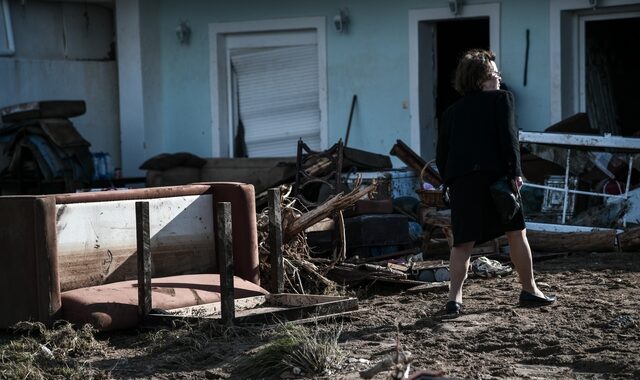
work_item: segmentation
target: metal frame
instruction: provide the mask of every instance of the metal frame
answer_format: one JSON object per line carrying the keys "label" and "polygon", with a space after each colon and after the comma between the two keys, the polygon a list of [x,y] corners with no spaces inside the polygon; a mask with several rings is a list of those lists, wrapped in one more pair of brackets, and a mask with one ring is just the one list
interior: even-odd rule
{"label": "metal frame", "polygon": [[[633,159],[632,155],[635,153],[640,153],[640,138],[629,138],[618,136],[613,136],[608,134],[603,136],[595,135],[578,135],[554,133],[528,132],[519,132],[519,139],[520,143],[530,143],[552,145],[567,148],[567,154],[564,183],[564,188],[525,183],[522,185],[537,188],[546,189],[563,192],[564,199],[563,203],[562,224],[566,223],[566,217],[569,193],[610,198],[628,199],[629,189],[632,170]],[[622,151],[626,151],[629,159],[628,164],[628,170],[624,195],[616,195],[575,190],[568,189],[569,179],[569,169],[571,150],[573,146],[588,150],[597,150],[593,148],[604,148]],[[623,219],[623,225],[626,226],[626,219]]]}

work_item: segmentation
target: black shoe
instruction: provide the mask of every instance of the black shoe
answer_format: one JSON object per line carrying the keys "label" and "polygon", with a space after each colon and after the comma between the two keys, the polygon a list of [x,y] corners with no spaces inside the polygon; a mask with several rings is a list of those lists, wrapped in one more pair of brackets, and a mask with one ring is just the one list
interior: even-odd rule
{"label": "black shoe", "polygon": [[448,301],[445,306],[445,310],[446,314],[460,314],[462,309],[462,304],[455,301]]}
{"label": "black shoe", "polygon": [[520,294],[519,299],[520,305],[527,306],[539,306],[550,305],[556,301],[556,296],[547,296],[539,297],[533,294],[526,291],[522,290]]}

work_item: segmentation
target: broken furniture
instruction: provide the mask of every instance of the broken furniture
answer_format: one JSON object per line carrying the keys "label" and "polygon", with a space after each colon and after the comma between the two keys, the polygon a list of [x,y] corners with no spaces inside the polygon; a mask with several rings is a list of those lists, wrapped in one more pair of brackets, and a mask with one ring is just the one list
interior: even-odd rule
{"label": "broken furniture", "polygon": [[136,201],[148,201],[150,210],[150,249],[153,260],[153,308],[170,309],[220,301],[219,280],[214,234],[214,203],[230,201],[232,212],[235,298],[266,294],[259,284],[256,219],[253,186],[239,183],[209,183],[196,185],[53,195],[0,197],[0,214],[10,221],[0,231],[1,256],[3,261],[0,283],[4,289],[14,289],[0,294],[0,327],[8,327],[19,321],[27,320],[51,323],[57,319],[66,319],[75,323],[91,323],[102,331],[133,327],[138,324],[138,306],[136,256]]}
{"label": "broken furniture", "polygon": [[315,207],[325,201],[329,196],[337,194],[341,192],[341,179],[340,175],[342,171],[344,148],[341,140],[328,150],[324,151],[313,151],[300,139],[297,147],[296,172],[294,194],[299,201],[306,207]]}
{"label": "broken furniture", "polygon": [[78,133],[69,118],[84,114],[86,109],[85,101],[41,101],[21,104],[0,109],[2,124],[0,128],[0,147],[4,149],[1,169],[0,186],[2,194],[36,194],[74,191],[79,188],[84,188],[92,180],[94,168],[93,159],[89,150],[90,143]]}

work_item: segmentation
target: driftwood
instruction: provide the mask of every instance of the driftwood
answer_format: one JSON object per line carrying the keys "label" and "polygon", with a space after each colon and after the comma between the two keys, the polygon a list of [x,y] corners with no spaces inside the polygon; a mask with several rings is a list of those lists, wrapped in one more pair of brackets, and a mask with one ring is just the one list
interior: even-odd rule
{"label": "driftwood", "polygon": [[[527,236],[530,246],[533,251],[547,252],[609,252],[615,250],[616,234],[615,230],[601,231],[579,232],[551,232],[527,230]],[[424,216],[424,225],[441,228],[446,236],[450,231],[450,215],[445,213],[431,213]],[[475,253],[481,253],[485,254],[493,252],[499,253],[499,247],[507,244],[506,237],[504,236],[475,248]],[[628,250],[634,247],[640,247],[640,226],[637,231],[630,230],[625,238],[621,238],[621,247],[623,239]]]}
{"label": "driftwood", "polygon": [[302,268],[309,273],[313,275],[315,279],[321,282],[325,285],[330,287],[335,285],[335,282],[328,279],[320,273],[320,269],[314,264],[306,260],[297,258],[289,257],[288,259],[296,266]]}
{"label": "driftwood", "polygon": [[418,173],[421,173],[428,182],[435,186],[440,186],[443,182],[438,172],[434,171],[431,167],[427,166],[427,162],[401,140],[397,140],[396,144],[392,147],[390,154],[397,157],[406,164]]}
{"label": "driftwood", "polygon": [[307,228],[328,217],[337,212],[353,205],[361,198],[371,192],[377,187],[377,183],[373,183],[364,188],[356,188],[345,196],[341,193],[330,199],[313,210],[309,211],[287,225],[285,231],[284,237],[285,243],[295,237]]}
{"label": "driftwood", "polygon": [[619,241],[620,249],[625,252],[632,251],[636,251],[640,249],[640,227],[635,227],[621,233],[618,237]]}
{"label": "driftwood", "polygon": [[362,264],[358,265],[347,263],[343,263],[336,265],[328,271],[327,276],[343,283],[353,283],[365,280],[407,280],[407,274],[390,268],[369,264]]}
{"label": "driftwood", "polygon": [[526,231],[529,243],[533,251],[552,252],[610,252],[615,250],[616,233],[614,230],[608,231],[574,232],[554,232],[532,231]]}
{"label": "driftwood", "polygon": [[395,275],[392,277],[403,278],[407,278],[407,275],[401,271],[394,269],[390,267],[384,267],[379,265],[369,264],[362,264],[357,268],[368,272],[381,273]]}

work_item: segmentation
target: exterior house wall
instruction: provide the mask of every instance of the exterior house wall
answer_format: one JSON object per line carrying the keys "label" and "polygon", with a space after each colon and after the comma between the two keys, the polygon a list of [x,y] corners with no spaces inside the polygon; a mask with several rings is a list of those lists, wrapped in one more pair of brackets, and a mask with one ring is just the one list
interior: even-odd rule
{"label": "exterior house wall", "polygon": [[[410,11],[446,9],[448,2],[443,0],[328,0],[324,1],[302,0],[189,0],[115,0],[118,48],[118,64],[106,55],[115,30],[105,21],[114,11],[97,3],[36,1],[10,0],[16,43],[16,55],[0,57],[0,106],[40,99],[81,98],[87,101],[88,114],[73,120],[80,131],[93,145],[92,151],[110,151],[117,166],[122,152],[124,175],[139,175],[138,166],[147,158],[160,153],[186,151],[205,157],[216,155],[217,133],[213,131],[212,111],[210,29],[212,24],[324,17],[326,49],[327,146],[345,137],[352,95],[358,95],[348,146],[386,154],[398,138],[415,148],[421,145],[412,130],[412,121],[419,117],[419,106],[411,103],[412,75],[410,71]],[[560,10],[589,9],[588,0],[464,0],[460,6],[495,4],[499,6],[499,67],[505,81],[516,96],[516,110],[519,126],[524,131],[541,131],[558,120],[560,107],[558,51],[569,47],[560,43]],[[333,17],[346,6],[351,20],[347,33],[338,33],[333,26]],[[191,27],[190,44],[179,44],[175,29],[182,20]],[[525,60],[525,34],[528,29],[530,33],[527,85],[523,84]],[[603,0],[598,7],[639,4],[633,0]],[[85,5],[89,12],[89,28],[83,16]]]}
{"label": "exterior house wall", "polygon": [[[549,107],[549,20],[549,1],[511,0],[501,2],[501,51],[500,69],[509,88],[514,94],[516,101],[516,114],[519,128],[526,131],[542,131],[551,125]],[[529,47],[527,71],[527,85],[523,85],[526,47],[526,32],[529,28]]]}
{"label": "exterior house wall", "polygon": [[[353,119],[349,141],[350,146],[386,155],[397,138],[416,146],[411,140],[410,121],[414,108],[409,102],[409,10],[418,9],[441,8],[447,5],[435,0],[374,1],[354,0],[348,2],[332,1],[288,1],[268,2],[256,0],[230,1],[191,1],[187,3],[165,0],[156,4],[155,12],[141,12],[141,38],[154,35],[159,43],[161,70],[153,79],[161,82],[154,85],[161,95],[154,94],[162,116],[152,125],[146,121],[146,142],[148,150],[169,152],[188,151],[203,156],[210,156],[212,152],[212,128],[209,80],[210,60],[208,26],[213,23],[267,20],[301,17],[324,17],[326,21],[328,124],[328,145],[345,136],[352,96],[357,93],[358,100]],[[523,130],[540,131],[549,126],[549,80],[548,31],[549,1],[511,0],[500,2],[501,36],[500,63],[505,79],[516,96],[519,125]],[[346,6],[349,10],[351,23],[347,34],[339,34],[333,26],[333,15]],[[182,19],[188,21],[192,31],[190,45],[180,45],[174,31]],[[527,87],[523,85],[526,28],[530,30],[530,45]],[[151,141],[150,133],[164,135],[164,140]],[[468,0],[462,6],[487,2]],[[158,18],[158,22],[146,22]]]}
{"label": "exterior house wall", "polygon": [[120,142],[117,73],[112,43],[114,35],[112,9],[99,5],[75,3],[32,1],[24,2],[13,0],[9,2],[15,44],[15,54],[0,57],[0,107],[26,102],[42,100],[85,100],[87,107],[87,114],[71,119],[80,134],[92,144],[91,150],[109,152],[116,166],[120,166]]}

